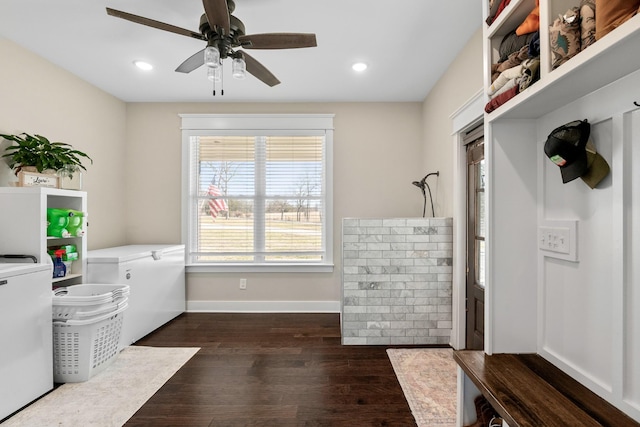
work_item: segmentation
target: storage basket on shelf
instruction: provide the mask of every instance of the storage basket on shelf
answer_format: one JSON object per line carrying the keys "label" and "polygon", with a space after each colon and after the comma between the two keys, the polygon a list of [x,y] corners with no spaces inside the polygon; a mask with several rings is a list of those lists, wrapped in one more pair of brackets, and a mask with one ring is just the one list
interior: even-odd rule
{"label": "storage basket on shelf", "polygon": [[53,349],[54,381],[58,383],[77,382],[85,381],[106,368],[117,356],[124,314],[128,304],[129,286],[123,285],[81,284],[53,290]]}

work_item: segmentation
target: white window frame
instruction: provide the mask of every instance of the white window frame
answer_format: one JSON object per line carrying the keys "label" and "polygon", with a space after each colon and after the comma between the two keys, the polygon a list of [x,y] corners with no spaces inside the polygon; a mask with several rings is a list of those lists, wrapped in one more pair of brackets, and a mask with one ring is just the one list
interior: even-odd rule
{"label": "white window frame", "polygon": [[[334,114],[180,114],[182,135],[182,242],[187,249],[187,272],[333,272],[333,265],[333,118]],[[321,262],[297,263],[273,263],[263,264],[251,263],[223,264],[193,263],[189,253],[191,240],[189,219],[191,214],[191,175],[189,157],[189,142],[191,137],[207,135],[246,135],[248,131],[254,134],[261,132],[271,135],[275,132],[291,133],[293,131],[303,131],[318,135],[320,131],[325,137],[325,202],[326,210],[323,240],[326,258]]]}

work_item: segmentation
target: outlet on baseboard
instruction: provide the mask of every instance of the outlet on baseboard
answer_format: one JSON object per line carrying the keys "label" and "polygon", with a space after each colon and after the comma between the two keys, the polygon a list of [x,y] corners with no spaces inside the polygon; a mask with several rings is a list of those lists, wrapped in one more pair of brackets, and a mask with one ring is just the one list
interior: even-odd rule
{"label": "outlet on baseboard", "polygon": [[246,278],[242,278],[240,279],[239,288],[242,290],[246,290],[247,288],[247,280]]}

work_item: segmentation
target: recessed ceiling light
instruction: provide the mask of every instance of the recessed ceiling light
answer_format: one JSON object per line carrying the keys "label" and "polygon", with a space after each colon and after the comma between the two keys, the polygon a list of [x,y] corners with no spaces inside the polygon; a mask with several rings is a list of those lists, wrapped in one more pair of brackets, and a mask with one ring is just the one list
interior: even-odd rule
{"label": "recessed ceiling light", "polygon": [[150,64],[146,62],[138,60],[137,60],[133,62],[135,66],[142,70],[147,71],[153,69],[153,66]]}
{"label": "recessed ceiling light", "polygon": [[352,66],[352,69],[356,71],[361,72],[367,69],[367,64],[360,62],[356,63],[355,62]]}

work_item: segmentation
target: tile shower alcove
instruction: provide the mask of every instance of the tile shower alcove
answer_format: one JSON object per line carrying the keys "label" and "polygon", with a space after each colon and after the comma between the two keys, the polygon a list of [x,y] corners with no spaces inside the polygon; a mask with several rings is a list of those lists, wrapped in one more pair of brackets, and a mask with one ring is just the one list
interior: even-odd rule
{"label": "tile shower alcove", "polygon": [[452,218],[406,218],[374,219],[344,218],[342,226],[342,309],[341,315],[342,343],[346,345],[407,344],[448,344],[452,325],[452,255],[453,249]]}

